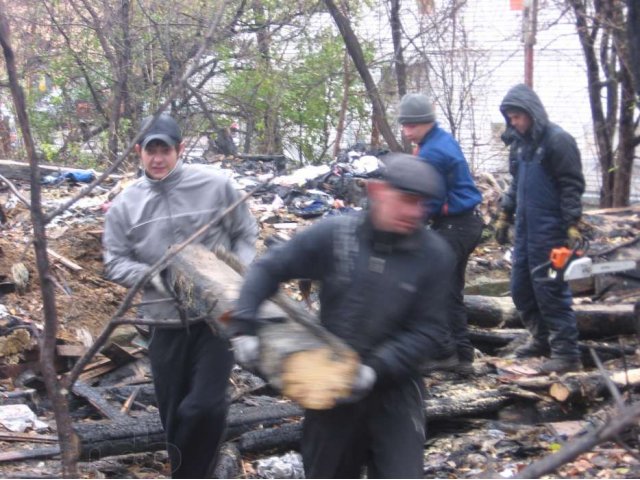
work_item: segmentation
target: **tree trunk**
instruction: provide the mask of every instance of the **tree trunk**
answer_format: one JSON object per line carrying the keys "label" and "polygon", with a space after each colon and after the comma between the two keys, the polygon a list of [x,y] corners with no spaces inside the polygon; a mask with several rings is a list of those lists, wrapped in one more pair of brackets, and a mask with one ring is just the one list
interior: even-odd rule
{"label": "tree trunk", "polygon": [[349,55],[345,51],[343,63],[343,91],[340,110],[336,130],[336,136],[333,155],[336,159],[340,151],[345,125],[345,121],[349,103],[349,96],[351,81]]}
{"label": "tree trunk", "polygon": [[[390,23],[394,48],[394,68],[396,76],[397,88],[399,98],[402,98],[407,92],[407,80],[406,65],[403,52],[402,40],[402,25],[400,17],[401,0],[390,0]],[[405,152],[412,153],[412,149],[411,142],[403,136],[402,140],[403,144],[403,149]]]}
{"label": "tree trunk", "polygon": [[362,50],[358,40],[351,27],[349,21],[338,8],[336,4],[333,0],[323,0],[333,18],[341,33],[348,51],[365,85],[369,97],[372,104],[373,116],[375,124],[392,151],[401,151],[402,148],[395,137],[388,124],[385,117],[385,110],[376,85],[366,64]]}
{"label": "tree trunk", "polygon": [[52,403],[62,452],[62,472],[65,477],[78,477],[77,465],[78,449],[77,437],[72,429],[66,394],[59,381],[55,369],[55,351],[58,322],[55,299],[55,288],[47,255],[46,223],[41,203],[40,177],[38,167],[38,159],[32,135],[23,92],[20,86],[16,69],[14,53],[10,43],[9,25],[3,5],[0,3],[0,43],[2,47],[15,109],[31,167],[31,218],[33,226],[33,240],[42,297],[42,304],[44,316],[44,330],[41,344],[40,365],[48,395]]}
{"label": "tree trunk", "polygon": [[640,2],[633,0],[628,0],[627,3],[628,12],[627,25],[627,30],[629,45],[629,56],[632,74],[633,73],[635,89],[636,94],[640,97]]}

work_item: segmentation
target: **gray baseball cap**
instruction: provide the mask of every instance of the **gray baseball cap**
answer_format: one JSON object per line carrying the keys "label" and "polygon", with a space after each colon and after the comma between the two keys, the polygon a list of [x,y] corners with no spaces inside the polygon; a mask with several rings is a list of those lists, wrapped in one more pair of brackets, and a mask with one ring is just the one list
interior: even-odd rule
{"label": "gray baseball cap", "polygon": [[[143,149],[153,140],[159,140],[170,146],[174,146],[182,142],[182,136],[180,128],[173,117],[167,114],[161,114],[151,126],[149,129],[140,140],[139,143]],[[153,121],[153,116],[147,116],[142,122],[140,130],[141,132]]]}
{"label": "gray baseball cap", "polygon": [[396,152],[392,152],[380,157],[385,166],[382,172],[382,178],[393,187],[399,190],[429,198],[436,199],[444,199],[445,191],[444,179],[437,169],[421,158],[410,154]]}

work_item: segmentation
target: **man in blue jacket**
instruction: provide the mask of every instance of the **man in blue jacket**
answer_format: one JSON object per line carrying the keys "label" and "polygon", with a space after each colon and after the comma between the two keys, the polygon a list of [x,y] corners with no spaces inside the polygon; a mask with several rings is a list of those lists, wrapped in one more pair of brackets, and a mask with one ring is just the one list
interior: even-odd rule
{"label": "man in blue jacket", "polygon": [[581,361],[578,346],[578,333],[570,289],[566,282],[543,281],[547,272],[534,270],[536,266],[547,262],[551,249],[579,241],[581,236],[577,226],[582,213],[581,197],[585,186],[579,151],[574,138],[560,127],[550,121],[538,95],[526,85],[520,84],[510,89],[499,106],[507,125],[503,138],[509,147],[509,165],[513,180],[508,191],[502,198],[502,211],[496,226],[496,240],[502,244],[508,242],[508,229],[515,215],[515,240],[511,284],[512,298],[532,338],[515,352],[518,357],[552,356],[541,367],[541,373],[562,372],[581,369]]}
{"label": "man in blue jacket", "polygon": [[450,306],[448,319],[455,342],[459,364],[454,369],[460,374],[473,374],[474,349],[468,337],[467,317],[464,301],[465,271],[469,257],[481,239],[484,224],[476,209],[482,198],[471,175],[468,164],[457,141],[437,124],[432,103],[425,94],[406,94],[400,101],[398,120],[401,125],[404,137],[416,145],[415,154],[437,169],[445,180],[445,196],[443,201],[433,202],[429,209],[431,213],[431,228],[444,237],[455,253],[455,274],[450,291]]}

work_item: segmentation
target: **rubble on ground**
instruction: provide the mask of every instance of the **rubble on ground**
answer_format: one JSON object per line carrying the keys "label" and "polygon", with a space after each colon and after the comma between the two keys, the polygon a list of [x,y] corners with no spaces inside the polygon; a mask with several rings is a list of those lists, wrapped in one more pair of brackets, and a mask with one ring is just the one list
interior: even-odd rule
{"label": "rubble on ground", "polygon": [[[469,303],[472,338],[477,349],[478,374],[469,378],[450,372],[438,372],[424,379],[430,396],[424,405],[430,420],[425,456],[426,478],[511,477],[527,465],[605,422],[614,405],[610,392],[601,381],[590,350],[597,351],[626,401],[638,401],[640,359],[635,332],[639,321],[633,307],[640,298],[640,277],[637,270],[572,283],[577,304],[584,304],[585,318],[595,315],[590,306],[597,306],[608,327],[581,340],[586,372],[546,378],[536,374],[534,362],[523,363],[508,356],[525,335],[507,299],[511,248],[498,246],[492,239],[492,226],[507,179],[482,173],[476,179],[485,199],[479,209],[487,225],[485,237],[468,262],[468,296],[502,298],[500,306],[482,307]],[[44,326],[38,279],[33,252],[30,212],[9,189],[0,190],[0,204],[6,218],[0,229],[0,477],[49,476],[60,472],[53,415],[38,371],[38,340]],[[84,370],[70,396],[73,421],[82,441],[81,475],[90,478],[154,478],[170,476],[146,353],[147,340],[144,328],[120,327]],[[344,153],[333,165],[284,169],[279,156],[221,157],[205,165],[231,177],[238,189],[257,189],[247,203],[260,223],[259,251],[288,238],[317,219],[365,208],[365,179],[377,177],[377,158],[362,150]],[[56,369],[62,375],[82,356],[113,315],[127,290],[103,278],[101,239],[105,209],[127,179],[116,178],[76,204],[47,227],[59,320]],[[281,397],[260,378],[236,366],[231,377],[229,430],[218,467],[222,477],[265,478],[301,478],[299,451],[301,408]],[[590,252],[602,259],[639,258],[640,207],[588,211],[585,230],[591,238]],[[562,467],[557,477],[585,477],[632,478],[640,476],[638,460],[617,444],[606,443]],[[79,191],[75,178],[58,175],[43,190],[45,208],[54,208]],[[297,301],[306,298],[296,283],[289,283],[284,290]],[[319,307],[314,287],[307,299],[312,308]],[[626,442],[637,447],[638,439],[631,435]],[[24,182],[15,181],[21,192],[29,188]]]}

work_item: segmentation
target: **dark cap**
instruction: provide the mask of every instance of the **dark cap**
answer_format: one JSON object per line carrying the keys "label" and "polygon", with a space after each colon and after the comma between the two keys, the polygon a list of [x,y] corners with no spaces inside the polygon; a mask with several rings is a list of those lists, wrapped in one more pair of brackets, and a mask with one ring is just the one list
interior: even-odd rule
{"label": "dark cap", "polygon": [[410,193],[423,196],[428,198],[443,199],[445,194],[444,180],[438,170],[423,159],[419,157],[404,153],[392,152],[380,157],[385,166],[382,172],[382,178],[392,186],[397,189]]}
{"label": "dark cap", "polygon": [[[159,140],[170,146],[174,146],[182,141],[182,137],[180,129],[175,120],[169,115],[165,114],[161,114],[146,132],[139,142],[139,143],[143,149],[153,140]],[[151,122],[153,120],[153,116],[147,116],[142,122],[140,131],[143,131]]]}

